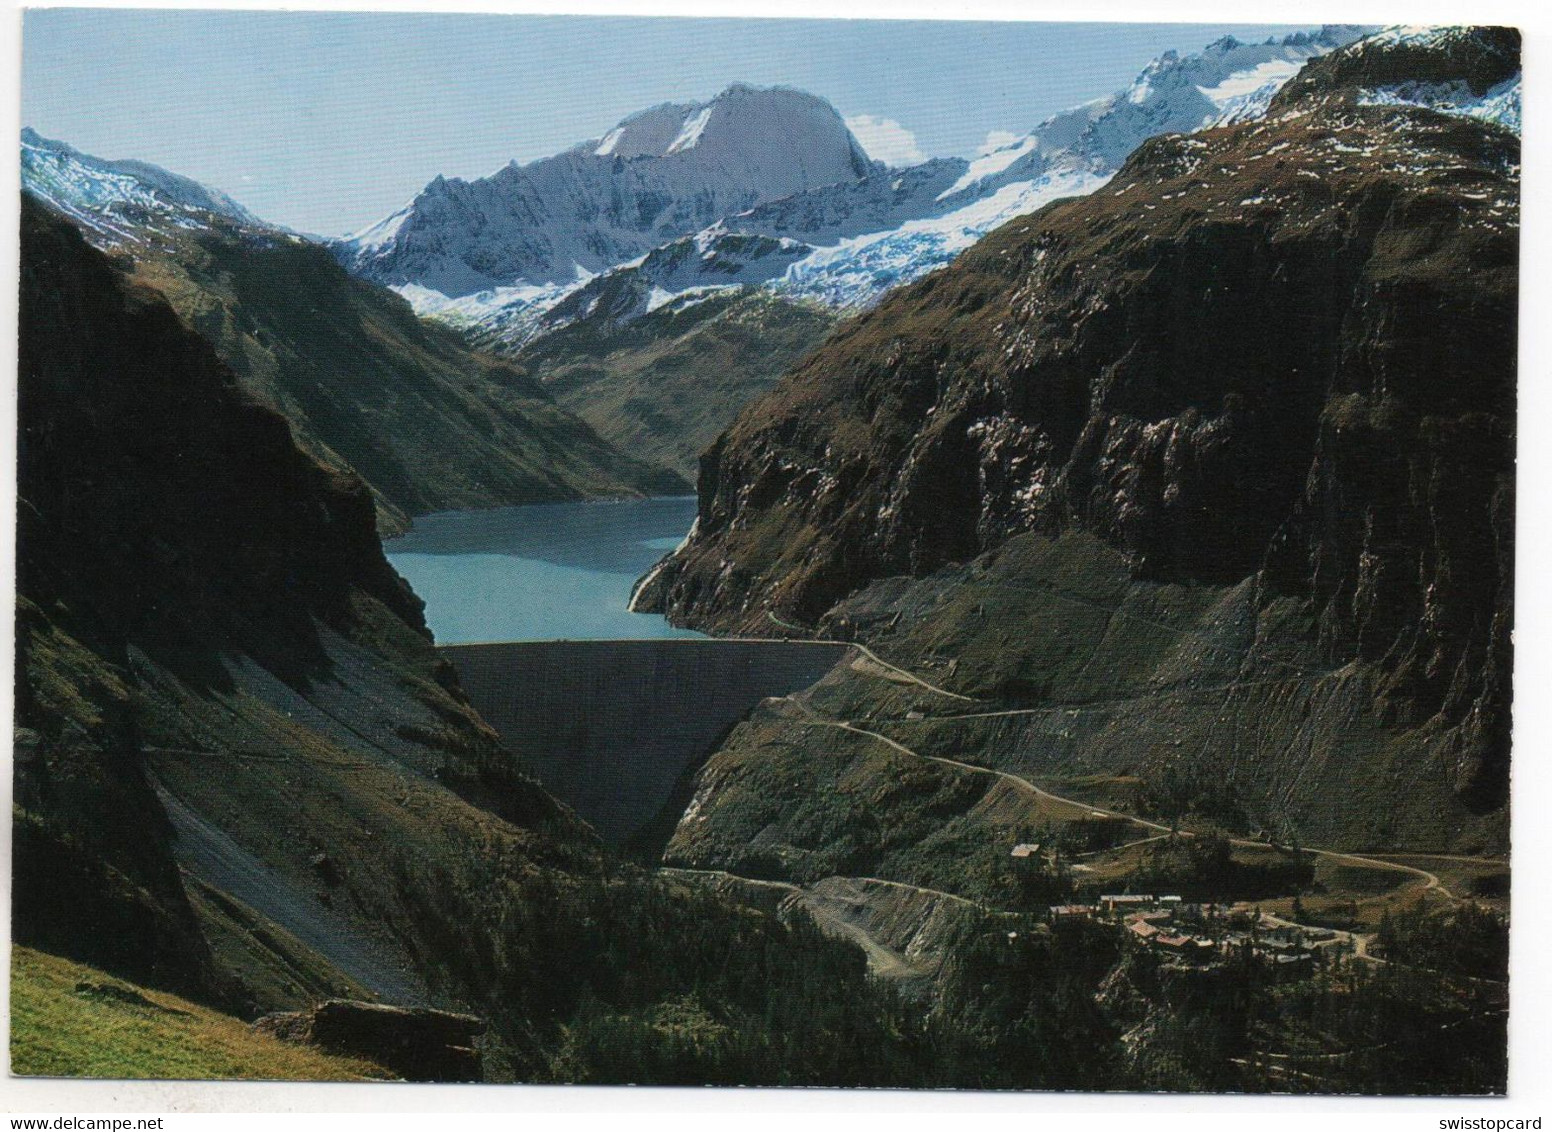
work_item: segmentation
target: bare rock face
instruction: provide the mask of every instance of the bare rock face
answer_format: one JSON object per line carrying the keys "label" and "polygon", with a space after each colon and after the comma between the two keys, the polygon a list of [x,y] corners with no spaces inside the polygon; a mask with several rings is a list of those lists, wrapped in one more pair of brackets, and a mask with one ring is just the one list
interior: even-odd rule
{"label": "bare rock face", "polygon": [[469,1082],[482,1080],[481,1056],[473,1043],[486,1029],[486,1023],[479,1017],[423,1008],[409,1008],[346,1000],[330,1000],[309,1011],[269,1014],[254,1022],[255,1029],[286,1041],[314,1045],[331,1052],[353,1055],[370,1059],[412,1081],[437,1082]]}
{"label": "bare rock face", "polygon": [[1520,69],[1520,32],[1510,27],[1437,27],[1433,28],[1393,28],[1344,47],[1324,59],[1319,67],[1307,68],[1293,79],[1274,98],[1273,109],[1299,102],[1314,94],[1382,89],[1401,84],[1463,83],[1477,96],[1517,75]]}

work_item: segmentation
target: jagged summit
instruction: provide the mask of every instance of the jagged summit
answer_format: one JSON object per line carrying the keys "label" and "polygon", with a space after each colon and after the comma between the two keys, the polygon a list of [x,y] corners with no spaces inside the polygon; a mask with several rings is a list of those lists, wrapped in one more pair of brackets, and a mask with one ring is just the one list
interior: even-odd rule
{"label": "jagged summit", "polygon": [[1518,133],[1521,110],[1520,34],[1516,29],[1503,27],[1434,27],[1392,26],[1334,52],[1320,66],[1302,74],[1280,92],[1274,104],[1281,109],[1312,98],[1349,99],[1365,105],[1408,105],[1492,122]]}

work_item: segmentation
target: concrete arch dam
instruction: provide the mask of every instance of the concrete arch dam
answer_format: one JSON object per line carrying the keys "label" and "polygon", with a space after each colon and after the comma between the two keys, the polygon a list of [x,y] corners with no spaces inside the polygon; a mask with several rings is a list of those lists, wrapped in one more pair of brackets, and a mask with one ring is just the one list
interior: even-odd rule
{"label": "concrete arch dam", "polygon": [[623,845],[655,823],[691,773],[700,766],[727,732],[764,698],[790,694],[816,683],[850,651],[845,643],[684,639],[526,642],[444,646],[440,653],[453,662],[471,702],[551,793],[575,809],[611,844]]}

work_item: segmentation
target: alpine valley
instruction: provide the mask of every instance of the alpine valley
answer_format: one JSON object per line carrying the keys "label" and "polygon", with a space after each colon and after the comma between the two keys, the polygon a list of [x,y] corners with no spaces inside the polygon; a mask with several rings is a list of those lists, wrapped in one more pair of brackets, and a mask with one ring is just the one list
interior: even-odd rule
{"label": "alpine valley", "polygon": [[[323,241],[262,220],[220,191],[140,161],[101,159],[22,131],[12,1072],[39,1075],[1484,1095],[1506,1091],[1521,37],[1512,28],[1327,28],[1158,57],[1128,86],[965,157],[886,166],[822,97],[787,87],[730,86],[708,101],[658,104],[561,153],[470,181],[437,176],[406,206],[351,236]],[[439,643],[396,555],[506,557],[606,571],[584,513],[695,490],[694,527],[638,543],[664,555],[637,583],[630,604],[714,639]]]}
{"label": "alpine valley", "polygon": [[468,183],[437,178],[401,210],[333,247],[348,268],[400,291],[421,313],[465,330],[474,342],[510,357],[607,438],[656,459],[694,481],[697,456],[749,400],[822,339],[839,318],[870,306],[888,290],[943,266],[990,230],[1051,200],[1094,191],[1145,138],[1256,114],[1303,62],[1353,40],[1363,28],[1330,27],[1256,45],[1224,38],[1193,56],[1163,55],[1123,91],[1048,119],[1023,136],[969,160],[949,157],[899,169],[869,160],[830,105],[798,91],[733,86],[705,105],[663,105],[643,112],[565,153]]}
{"label": "alpine valley", "polygon": [[352,278],[317,244],[259,221],[228,199],[185,179],[137,162],[105,162],[24,130],[22,146],[23,191],[73,222],[93,246],[109,254],[127,275],[160,291],[188,326],[207,339],[255,398],[286,416],[301,447],[333,468],[356,470],[370,485],[385,532],[403,531],[412,514],[552,500],[681,491],[686,483],[671,473],[623,455],[511,365],[470,349],[458,334],[418,318],[402,299],[383,288]]}

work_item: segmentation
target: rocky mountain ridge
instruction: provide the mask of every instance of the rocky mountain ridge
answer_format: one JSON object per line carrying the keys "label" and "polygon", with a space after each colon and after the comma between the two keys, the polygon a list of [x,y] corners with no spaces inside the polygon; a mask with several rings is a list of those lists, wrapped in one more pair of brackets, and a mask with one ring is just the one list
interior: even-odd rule
{"label": "rocky mountain ridge", "polygon": [[[62,142],[44,138],[31,128],[23,128],[21,135],[22,177],[28,190],[103,237],[136,240],[136,230],[155,226],[158,219],[164,228],[200,226],[214,215],[245,226],[272,228],[225,194],[145,162],[131,160],[109,161],[87,155]],[[115,213],[127,222],[123,227],[113,224]]]}
{"label": "rocky mountain ridge", "polygon": [[486,343],[514,348],[578,317],[633,317],[643,310],[589,305],[600,291],[636,290],[658,304],[695,296],[703,288],[755,284],[785,298],[813,301],[845,312],[865,308],[890,289],[940,267],[995,227],[1058,197],[1086,194],[1101,185],[1140,142],[1161,132],[1194,130],[1228,118],[1254,117],[1303,62],[1359,37],[1362,27],[1332,26],[1255,45],[1225,38],[1190,56],[1170,52],[1151,63],[1126,90],[1052,117],[1021,137],[971,159],[939,158],[897,170],[877,165],[725,215],[672,243],[605,268],[600,278],[573,280],[567,275],[510,275],[472,293],[448,292],[428,276],[412,274],[401,290],[424,312],[462,327]]}
{"label": "rocky mountain ridge", "polygon": [[113,255],[136,279],[162,291],[188,325],[209,339],[254,395],[286,416],[306,450],[336,468],[359,472],[371,485],[384,530],[403,530],[410,515],[438,510],[683,489],[676,476],[618,453],[509,364],[469,348],[454,331],[419,320],[401,298],[374,284],[348,276],[323,248],[260,221],[211,189],[139,162],[106,162],[28,131],[23,140],[24,189],[79,226],[91,243]]}
{"label": "rocky mountain ridge", "polygon": [[1222,589],[1254,585],[1265,615],[1280,594],[1304,603],[1318,651],[1333,668],[1352,663],[1373,676],[1373,711],[1394,733],[1449,733],[1452,790],[1475,809],[1502,807],[1506,791],[1519,139],[1507,129],[1422,108],[1369,104],[1337,55],[1306,68],[1309,81],[1275,101],[1266,119],[1146,142],[1101,193],[1046,208],[993,234],[955,263],[846,325],[734,424],[703,458],[696,532],[638,594],[638,603],[695,626],[767,632],[771,619],[840,629],[838,602],[891,575],[919,577],[986,555],[1026,531],[1045,538],[1080,531],[1117,550],[1139,583]]}

